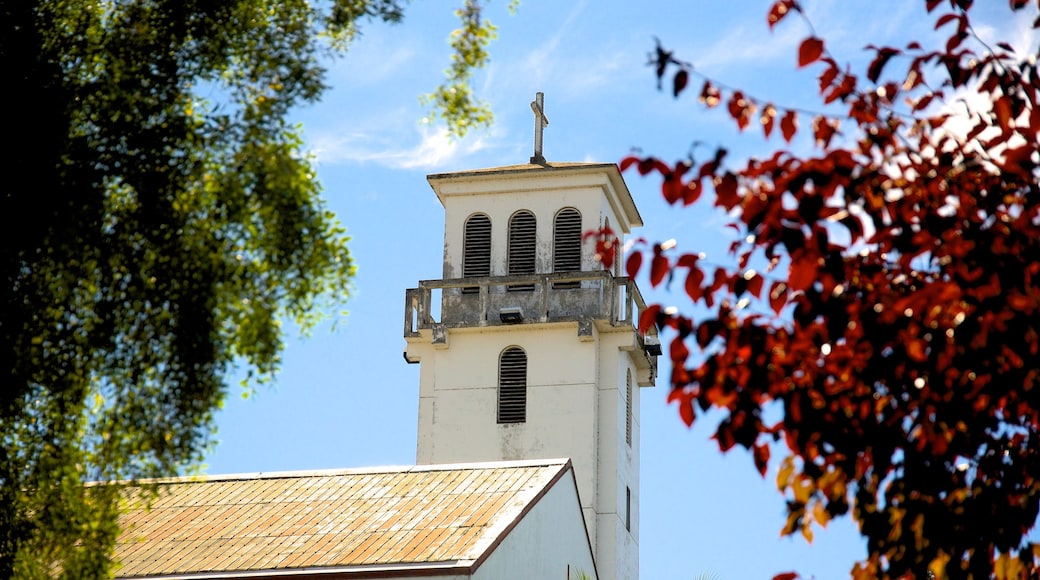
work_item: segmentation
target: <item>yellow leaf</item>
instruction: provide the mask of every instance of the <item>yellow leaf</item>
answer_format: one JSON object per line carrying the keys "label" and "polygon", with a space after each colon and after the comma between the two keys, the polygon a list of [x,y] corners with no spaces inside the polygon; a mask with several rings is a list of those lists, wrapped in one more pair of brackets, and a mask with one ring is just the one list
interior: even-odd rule
{"label": "yellow leaf", "polygon": [[808,523],[802,527],[802,534],[806,541],[811,544],[813,540],[813,533]]}
{"label": "yellow leaf", "polygon": [[996,560],[994,569],[995,577],[999,580],[1019,580],[1025,577],[1021,561],[1005,553],[1000,555]]}
{"label": "yellow leaf", "polygon": [[830,519],[830,515],[826,510],[823,502],[817,500],[813,507],[813,514],[814,518],[822,527],[826,527]]}
{"label": "yellow leaf", "polygon": [[776,481],[778,490],[782,492],[790,485],[790,481],[794,466],[792,456],[786,456],[783,460],[780,468],[778,472]]}
{"label": "yellow leaf", "polygon": [[812,492],[813,484],[812,479],[804,475],[802,475],[794,481],[794,491],[795,501],[803,504],[807,504]]}
{"label": "yellow leaf", "polygon": [[946,553],[941,550],[939,550],[937,557],[929,564],[928,569],[936,578],[943,578],[945,575],[945,568],[950,559],[950,558]]}
{"label": "yellow leaf", "polygon": [[911,529],[914,534],[916,550],[922,550],[924,546],[923,528],[924,524],[924,514],[918,514],[911,525]]}

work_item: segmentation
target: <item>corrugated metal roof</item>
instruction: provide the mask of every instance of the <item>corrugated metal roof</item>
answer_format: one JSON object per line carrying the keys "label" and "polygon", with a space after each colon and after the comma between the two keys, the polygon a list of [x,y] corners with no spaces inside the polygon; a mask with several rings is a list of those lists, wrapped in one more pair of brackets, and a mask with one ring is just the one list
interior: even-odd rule
{"label": "corrugated metal roof", "polygon": [[541,495],[571,467],[567,459],[451,465],[183,478],[163,481],[162,491],[148,506],[131,490],[129,504],[119,519],[123,530],[115,554],[122,565],[116,575],[123,578],[239,572],[369,567],[469,565],[481,559]]}

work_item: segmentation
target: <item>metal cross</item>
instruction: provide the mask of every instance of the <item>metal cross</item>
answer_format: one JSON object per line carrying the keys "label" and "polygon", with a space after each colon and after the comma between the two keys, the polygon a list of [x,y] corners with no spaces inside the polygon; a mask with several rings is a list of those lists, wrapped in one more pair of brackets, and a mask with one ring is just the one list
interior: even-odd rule
{"label": "metal cross", "polygon": [[550,123],[544,113],[544,96],[542,92],[537,92],[535,100],[530,104],[535,116],[535,126],[534,155],[530,159],[530,163],[535,164],[545,164],[546,161],[542,153],[543,129]]}

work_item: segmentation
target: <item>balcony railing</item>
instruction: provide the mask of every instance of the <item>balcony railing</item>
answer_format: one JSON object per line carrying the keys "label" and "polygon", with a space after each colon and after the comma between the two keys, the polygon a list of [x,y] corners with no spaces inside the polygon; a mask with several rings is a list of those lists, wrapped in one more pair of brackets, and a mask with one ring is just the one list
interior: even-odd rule
{"label": "balcony railing", "polygon": [[[418,287],[406,291],[404,333],[406,337],[418,336],[421,330],[440,328],[444,329],[522,323],[538,323],[564,321],[604,321],[615,327],[637,327],[640,315],[647,308],[638,288],[630,278],[613,276],[610,272],[596,271],[419,281]],[[646,334],[656,337],[656,328]]]}

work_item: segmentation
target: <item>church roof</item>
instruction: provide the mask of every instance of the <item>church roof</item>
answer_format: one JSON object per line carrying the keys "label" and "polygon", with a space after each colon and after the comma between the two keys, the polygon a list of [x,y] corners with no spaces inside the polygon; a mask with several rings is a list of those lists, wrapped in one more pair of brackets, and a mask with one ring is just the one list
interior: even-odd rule
{"label": "church roof", "polygon": [[530,509],[561,477],[572,470],[569,460],[522,461],[220,476],[163,480],[160,494],[148,506],[132,488],[128,506],[119,518],[122,531],[115,555],[121,564],[116,577],[218,578],[227,577],[245,578],[278,572],[299,574],[370,571],[380,573],[441,569],[462,570],[479,564]]}
{"label": "church roof", "polygon": [[[505,180],[507,190],[514,184],[513,178],[536,179],[551,176],[577,176],[605,175],[610,185],[611,195],[616,196],[619,211],[630,223],[626,225],[625,231],[632,227],[641,227],[643,222],[629,190],[622,176],[618,165],[610,163],[570,162],[548,162],[544,164],[535,164],[531,163],[465,170],[427,175],[427,180],[436,192],[443,205],[445,195],[450,193],[445,184],[464,182],[479,182],[484,183]],[[480,191],[484,193],[494,191],[483,184]]]}

